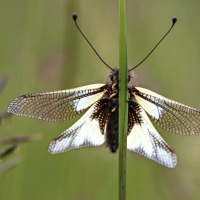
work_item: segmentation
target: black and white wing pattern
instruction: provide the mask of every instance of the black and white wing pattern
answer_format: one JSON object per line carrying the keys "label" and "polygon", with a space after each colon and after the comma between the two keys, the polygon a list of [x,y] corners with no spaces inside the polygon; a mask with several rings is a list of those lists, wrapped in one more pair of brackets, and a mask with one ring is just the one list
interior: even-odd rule
{"label": "black and white wing pattern", "polygon": [[9,112],[17,115],[35,118],[47,121],[62,121],[71,119],[76,117],[102,97],[104,90],[100,88],[105,84],[94,84],[80,87],[72,89],[49,92],[33,93],[20,96],[15,99],[9,104],[8,111]]}
{"label": "black and white wing pattern", "polygon": [[135,98],[137,102],[148,114],[158,126],[170,132],[182,135],[200,135],[200,109],[194,108],[169,99],[162,96],[156,93],[146,89],[138,87],[135,88],[140,92],[135,92]]}
{"label": "black and white wing pattern", "polygon": [[127,137],[127,149],[155,161],[156,162],[169,168],[174,168],[177,164],[177,157],[175,153],[170,147],[163,139],[156,130],[150,121],[147,115],[144,110],[140,107],[141,123],[135,123],[131,131]]}
{"label": "black and white wing pattern", "polygon": [[48,151],[52,154],[57,154],[65,152],[73,149],[77,149],[85,147],[98,146],[102,145],[105,141],[105,134],[101,133],[98,120],[94,118],[92,118],[92,113],[94,112],[95,104],[79,119],[79,120],[68,129],[52,141],[49,145]]}

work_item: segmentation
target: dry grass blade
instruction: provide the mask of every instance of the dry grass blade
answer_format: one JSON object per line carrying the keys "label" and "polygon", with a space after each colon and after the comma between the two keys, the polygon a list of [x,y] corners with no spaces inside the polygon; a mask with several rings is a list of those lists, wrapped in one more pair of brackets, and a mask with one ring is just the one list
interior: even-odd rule
{"label": "dry grass blade", "polygon": [[6,84],[8,79],[8,75],[4,75],[4,76],[0,78],[0,91],[2,91]]}
{"label": "dry grass blade", "polygon": [[32,141],[39,140],[42,138],[42,135],[38,133],[36,134],[22,135],[9,137],[1,138],[0,141],[0,145],[8,144],[13,143],[17,143],[28,142]]}
{"label": "dry grass blade", "polygon": [[15,144],[12,144],[9,146],[5,148],[0,151],[0,158],[4,157],[15,151],[15,150],[18,146],[18,143],[13,143]]}
{"label": "dry grass blade", "polygon": [[16,157],[12,158],[9,160],[0,165],[0,176],[4,173],[6,172],[17,165],[18,163],[19,165],[20,161],[19,157]]}

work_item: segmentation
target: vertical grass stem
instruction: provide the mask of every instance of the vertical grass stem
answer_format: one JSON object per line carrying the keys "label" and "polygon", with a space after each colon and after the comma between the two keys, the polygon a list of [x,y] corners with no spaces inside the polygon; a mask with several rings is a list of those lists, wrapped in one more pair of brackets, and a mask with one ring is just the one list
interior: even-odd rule
{"label": "vertical grass stem", "polygon": [[127,83],[128,76],[127,63],[127,54],[126,33],[126,4],[125,6],[126,1],[124,0],[119,0],[119,200],[125,200],[126,198],[126,161],[127,137],[128,115],[128,105],[127,100],[128,96]]}

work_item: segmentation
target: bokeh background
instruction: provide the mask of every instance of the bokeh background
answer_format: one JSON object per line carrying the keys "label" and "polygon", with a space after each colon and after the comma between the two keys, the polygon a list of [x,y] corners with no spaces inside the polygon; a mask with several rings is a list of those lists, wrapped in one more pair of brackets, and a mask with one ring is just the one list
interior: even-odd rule
{"label": "bokeh background", "polygon": [[[94,83],[104,83],[109,71],[100,61],[76,29],[71,18],[71,13],[75,11],[79,14],[78,23],[96,49],[106,62],[113,67],[118,66],[118,2],[113,0],[107,1],[103,0],[99,1],[89,0],[80,1],[48,0],[26,0],[11,1],[1,0],[0,5],[0,75],[9,74],[9,80],[4,91],[0,95],[0,111],[5,110],[11,100],[18,96],[26,93],[66,89]],[[54,156],[48,154],[47,147],[52,138],[58,135],[69,127],[76,119],[69,122],[51,123],[17,116],[13,116],[0,126],[0,137],[27,134],[40,133],[44,136],[41,140],[30,143],[22,144],[15,153],[22,159],[20,164],[0,177],[0,200],[39,200],[44,199],[53,200],[57,199],[78,200],[114,200],[118,198],[118,154],[112,155],[105,146],[93,148],[77,150]],[[175,14],[178,18],[178,22],[173,30],[146,62],[135,70],[138,85],[152,90],[174,100],[196,107],[200,107],[200,23],[199,0],[190,1],[172,0],[167,1],[127,0],[127,28],[128,62],[130,67],[135,65],[144,58],[158,41],[166,32],[171,25],[171,19]],[[200,137],[196,136],[189,137],[177,135],[158,129],[162,136],[177,153],[179,160],[178,168],[168,169],[138,155],[128,152],[127,157],[127,199],[175,199],[200,199]]]}

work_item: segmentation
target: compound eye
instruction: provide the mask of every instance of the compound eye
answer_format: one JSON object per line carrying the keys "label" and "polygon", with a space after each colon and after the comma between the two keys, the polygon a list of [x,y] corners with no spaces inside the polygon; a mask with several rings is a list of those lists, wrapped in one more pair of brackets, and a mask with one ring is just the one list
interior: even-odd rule
{"label": "compound eye", "polygon": [[130,82],[131,78],[128,74],[128,82]]}
{"label": "compound eye", "polygon": [[111,81],[113,82],[114,81],[113,76],[110,76]]}

